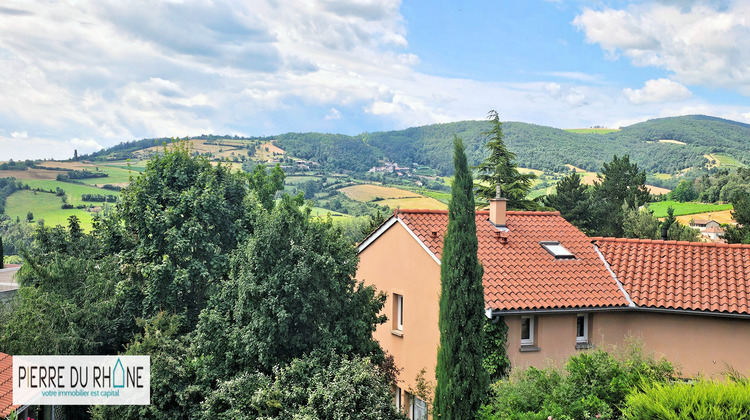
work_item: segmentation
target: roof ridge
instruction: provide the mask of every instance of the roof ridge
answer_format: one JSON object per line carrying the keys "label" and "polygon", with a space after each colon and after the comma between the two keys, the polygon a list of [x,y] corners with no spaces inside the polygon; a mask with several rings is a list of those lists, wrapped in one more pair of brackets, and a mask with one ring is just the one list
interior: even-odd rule
{"label": "roof ridge", "polygon": [[750,244],[732,244],[720,243],[698,242],[681,241],[671,240],[651,239],[629,238],[603,237],[591,237],[592,242],[602,241],[603,242],[626,243],[664,244],[665,245],[686,245],[700,247],[734,248],[750,249]]}
{"label": "roof ridge", "polygon": [[[448,214],[448,210],[424,209],[395,209],[394,212],[395,217],[399,214]],[[506,214],[511,215],[540,216],[560,216],[560,211],[507,211]],[[489,214],[489,211],[485,210],[476,210],[475,213],[479,215],[484,215]]]}

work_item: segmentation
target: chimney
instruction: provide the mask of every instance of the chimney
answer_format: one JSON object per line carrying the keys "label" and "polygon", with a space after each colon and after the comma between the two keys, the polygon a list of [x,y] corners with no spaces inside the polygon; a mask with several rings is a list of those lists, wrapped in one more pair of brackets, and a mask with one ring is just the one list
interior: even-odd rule
{"label": "chimney", "polygon": [[506,223],[506,213],[507,199],[503,198],[495,198],[490,200],[490,215],[489,219],[492,224],[496,227],[505,227]]}

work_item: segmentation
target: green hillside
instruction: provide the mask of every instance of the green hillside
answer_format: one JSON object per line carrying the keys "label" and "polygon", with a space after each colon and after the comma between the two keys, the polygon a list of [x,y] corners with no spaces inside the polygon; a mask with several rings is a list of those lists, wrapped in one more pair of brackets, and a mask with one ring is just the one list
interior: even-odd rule
{"label": "green hillside", "polygon": [[[750,125],[717,118],[697,115],[652,120],[609,132],[575,132],[520,122],[507,122],[503,124],[506,144],[516,155],[519,166],[553,172],[564,172],[566,163],[590,171],[598,171],[603,163],[610,160],[614,154],[620,155],[629,154],[632,160],[649,173],[676,174],[692,169],[706,169],[713,163],[705,156],[717,153],[726,162],[742,165],[750,163]],[[274,137],[280,147],[295,156],[317,161],[330,170],[363,171],[383,158],[393,162],[410,165],[414,163],[431,167],[443,175],[451,175],[450,145],[454,134],[463,138],[470,163],[475,165],[485,158],[484,137],[480,134],[488,128],[486,121],[463,121],[446,124],[437,124],[394,131],[369,133],[353,136],[313,133],[289,133]]]}

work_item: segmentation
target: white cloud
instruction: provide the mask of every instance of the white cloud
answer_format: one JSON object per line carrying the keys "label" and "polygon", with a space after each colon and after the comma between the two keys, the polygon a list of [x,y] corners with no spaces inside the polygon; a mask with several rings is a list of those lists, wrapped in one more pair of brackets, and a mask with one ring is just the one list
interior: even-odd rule
{"label": "white cloud", "polygon": [[646,81],[644,87],[640,89],[625,88],[623,92],[631,103],[639,105],[645,103],[659,103],[684,100],[689,98],[693,95],[685,86],[681,84],[668,79],[660,78]]}
{"label": "white cloud", "polygon": [[19,132],[13,132],[11,133],[11,137],[16,138],[26,138],[28,137],[28,133],[25,131],[21,131]]}
{"label": "white cloud", "polygon": [[330,108],[329,112],[325,117],[326,120],[336,120],[341,119],[341,112],[335,108]]}
{"label": "white cloud", "polygon": [[691,85],[702,85],[738,90],[746,95],[750,95],[750,49],[745,47],[750,36],[750,2],[737,0],[715,5],[705,2],[680,2],[683,4],[667,4],[655,2],[633,5],[623,9],[586,10],[574,19],[574,23],[579,29],[584,31],[588,42],[598,44],[613,57],[621,54],[627,57],[634,65],[659,67],[672,72],[676,81]]}

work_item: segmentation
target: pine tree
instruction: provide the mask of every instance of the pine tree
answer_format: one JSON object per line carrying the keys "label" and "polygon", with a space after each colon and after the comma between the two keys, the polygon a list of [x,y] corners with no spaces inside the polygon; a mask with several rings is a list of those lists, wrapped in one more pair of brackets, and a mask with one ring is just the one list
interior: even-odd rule
{"label": "pine tree", "polygon": [[484,317],[484,297],[482,281],[483,269],[478,260],[478,246],[475,217],[475,204],[472,192],[473,184],[462,142],[459,138],[455,137],[454,144],[455,150],[454,155],[455,177],[452,188],[452,196],[449,206],[449,222],[444,241],[441,265],[441,288],[439,321],[440,339],[436,370],[437,382],[434,401],[434,418],[457,420],[475,418],[485,395],[488,379],[483,365]]}
{"label": "pine tree", "polygon": [[502,124],[496,111],[491,110],[488,115],[492,129],[481,134],[491,137],[484,147],[490,150],[490,155],[476,168],[480,172],[478,177],[481,182],[477,187],[476,193],[477,197],[486,201],[500,196],[508,200],[507,205],[509,209],[522,210],[534,210],[540,208],[537,203],[526,198],[527,194],[536,175],[532,173],[523,174],[519,172],[515,161],[516,155],[507,149],[503,140]]}

